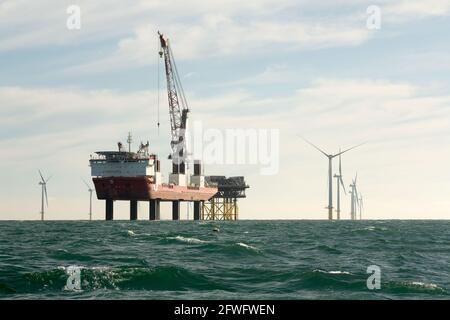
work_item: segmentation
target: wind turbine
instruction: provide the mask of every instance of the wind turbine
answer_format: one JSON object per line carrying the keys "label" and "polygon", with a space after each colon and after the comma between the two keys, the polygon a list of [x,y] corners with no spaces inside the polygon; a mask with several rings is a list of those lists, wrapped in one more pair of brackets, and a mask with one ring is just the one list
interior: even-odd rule
{"label": "wind turbine", "polygon": [[45,220],[44,219],[45,209],[44,202],[44,198],[45,196],[45,201],[48,208],[48,201],[47,190],[46,186],[51,177],[47,178],[49,179],[44,179],[44,178],[40,170],[38,170],[41,178],[41,180],[39,183],[40,186],[41,184],[41,213],[40,211],[41,217],[41,221]]}
{"label": "wind turbine", "polygon": [[329,161],[328,168],[328,208],[327,206],[328,212],[328,220],[332,220],[333,216],[332,214],[333,210],[333,206],[332,185],[332,160],[337,156],[339,156],[346,152],[347,152],[363,144],[361,144],[354,146],[336,154],[328,154],[307,140],[303,138],[302,137],[303,140],[312,146],[319,151],[328,158],[328,163]]}
{"label": "wind turbine", "polygon": [[351,191],[351,220],[356,220],[356,218],[357,208],[359,207],[359,203],[357,187],[356,188],[357,177],[357,173],[356,173],[355,177],[350,185]]}
{"label": "wind turbine", "polygon": [[337,220],[340,220],[340,211],[341,213],[340,206],[340,187],[341,185],[343,189],[345,194],[346,194],[346,192],[344,184],[342,177],[341,157],[341,155],[339,155],[339,156],[339,174],[335,174],[334,177],[336,178],[337,186],[337,211],[336,209],[337,215]]}
{"label": "wind turbine", "polygon": [[94,190],[91,187],[84,179],[82,179],[85,184],[88,188],[88,192],[90,193],[90,197],[89,212],[89,220],[92,220],[92,194]]}

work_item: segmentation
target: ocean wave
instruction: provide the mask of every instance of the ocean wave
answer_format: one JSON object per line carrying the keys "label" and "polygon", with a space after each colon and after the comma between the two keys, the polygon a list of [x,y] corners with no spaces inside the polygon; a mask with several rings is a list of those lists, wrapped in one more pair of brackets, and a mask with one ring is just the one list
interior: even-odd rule
{"label": "ocean wave", "polygon": [[314,269],[313,272],[318,272],[330,274],[336,274],[351,275],[351,273],[347,271],[343,271],[337,270],[328,271],[320,269]]}
{"label": "ocean wave", "polygon": [[[309,299],[445,299],[450,297],[450,286],[447,280],[450,244],[447,221],[392,221],[383,222],[369,221],[358,223],[342,221],[332,226],[326,221],[238,221],[230,222],[212,221],[201,225],[195,221],[176,223],[169,221],[107,222],[95,221],[91,223],[59,222],[0,223],[0,299],[128,299],[132,298],[167,299],[218,299],[250,297],[256,299],[266,298]],[[382,267],[381,290],[368,290],[366,267],[375,263]],[[67,270],[68,266],[81,268],[81,292],[64,291],[69,276]],[[221,233],[211,232],[215,226],[220,227]]]}
{"label": "ocean wave", "polygon": [[389,229],[385,227],[371,226],[367,226],[365,227],[352,230],[356,232],[373,231],[388,231]]}
{"label": "ocean wave", "polygon": [[346,271],[337,270],[329,271],[323,270],[321,269],[305,270],[299,275],[299,279],[297,282],[297,286],[298,288],[319,290],[324,289],[329,289],[347,291],[353,291],[366,290],[366,278],[361,276],[356,275]]}
{"label": "ocean wave", "polygon": [[400,281],[398,282],[391,282],[386,285],[387,289],[395,293],[418,293],[439,294],[447,294],[447,291],[443,288],[433,283],[427,283],[419,281]]}
{"label": "ocean wave", "polygon": [[435,284],[431,283],[415,282],[411,282],[411,285],[414,286],[418,287],[423,288],[434,290],[436,289],[438,290],[442,290],[442,288],[441,288]]}
{"label": "ocean wave", "polygon": [[253,246],[246,244],[242,242],[238,242],[240,243],[236,243],[236,245],[240,246],[247,249],[256,251],[260,251],[259,249]]}
{"label": "ocean wave", "polygon": [[80,268],[80,273],[81,287],[79,291],[92,291],[104,289],[117,290],[160,290],[164,291],[205,290],[222,290],[227,288],[203,275],[176,266],[136,267],[131,266],[127,267],[91,266],[60,266],[54,269],[45,271],[28,273],[23,275],[21,279],[12,284],[6,284],[0,283],[0,292],[5,293],[37,292],[48,291],[70,294],[72,292],[66,289],[67,280],[70,276],[65,272],[71,267],[75,267]]}
{"label": "ocean wave", "polygon": [[175,237],[167,237],[167,239],[176,240],[180,242],[182,242],[192,244],[197,244],[208,243],[208,241],[202,240],[196,238],[190,237],[177,236]]}
{"label": "ocean wave", "polygon": [[340,250],[334,247],[329,246],[324,244],[322,244],[317,246],[313,249],[319,249],[320,251],[324,251],[328,253],[335,254],[340,254],[344,253]]}
{"label": "ocean wave", "polygon": [[135,232],[131,230],[127,230],[127,234],[130,236],[136,236],[136,233]]}
{"label": "ocean wave", "polygon": [[94,259],[92,256],[81,252],[75,248],[71,250],[63,249],[60,248],[49,252],[49,256],[55,259],[62,261],[74,261],[72,262],[79,261],[84,262],[91,261]]}

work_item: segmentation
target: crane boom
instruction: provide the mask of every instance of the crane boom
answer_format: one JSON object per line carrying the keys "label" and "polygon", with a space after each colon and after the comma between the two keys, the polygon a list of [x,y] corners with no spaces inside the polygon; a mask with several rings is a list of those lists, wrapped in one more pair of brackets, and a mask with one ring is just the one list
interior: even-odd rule
{"label": "crane boom", "polygon": [[172,153],[169,157],[174,163],[179,164],[184,163],[184,158],[186,155],[186,149],[185,134],[189,109],[187,103],[181,83],[176,66],[172,51],[169,44],[169,40],[167,39],[158,31],[161,49],[159,53],[161,58],[164,56],[165,70],[166,75],[171,129],[171,145]]}

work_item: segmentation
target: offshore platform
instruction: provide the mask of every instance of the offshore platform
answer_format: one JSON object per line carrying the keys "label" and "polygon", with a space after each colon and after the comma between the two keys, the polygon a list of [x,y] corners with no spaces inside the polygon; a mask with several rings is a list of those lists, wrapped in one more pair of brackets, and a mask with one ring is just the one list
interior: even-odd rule
{"label": "offshore platform", "polygon": [[91,174],[98,200],[105,200],[105,220],[114,220],[114,201],[130,201],[130,220],[137,220],[138,212],[138,201],[149,201],[149,220],[160,220],[160,203],[164,201],[172,203],[172,220],[180,220],[180,205],[181,201],[193,203],[194,213],[193,220],[236,220],[238,216],[238,198],[245,198],[245,190],[249,187],[245,182],[244,177],[204,176],[202,164],[198,159],[193,161],[194,174],[187,173],[188,160],[186,146],[186,133],[189,110],[168,39],[158,32],[160,47],[159,54],[164,60],[168,99],[171,130],[171,153],[168,158],[172,160],[172,171],[169,175],[168,183],[162,180],[160,161],[157,155],[149,152],[149,143],[141,143],[139,149],[135,152],[131,151],[132,138],[130,133],[127,140],[128,146],[127,150],[120,141],[115,151],[98,151],[90,159]]}

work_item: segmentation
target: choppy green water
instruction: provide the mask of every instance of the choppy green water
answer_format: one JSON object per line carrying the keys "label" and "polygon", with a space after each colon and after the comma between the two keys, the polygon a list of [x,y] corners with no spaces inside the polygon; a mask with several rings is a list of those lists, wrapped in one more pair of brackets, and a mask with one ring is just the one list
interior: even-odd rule
{"label": "choppy green water", "polygon": [[[6,222],[0,222],[0,299],[46,299],[63,298],[86,299],[401,299],[405,298],[424,299],[450,299],[450,221],[252,221],[222,222],[163,221],[111,222]],[[66,272],[68,266],[81,266],[81,291],[64,290],[68,276]],[[376,291],[367,290],[366,283],[368,276],[366,270],[369,265],[378,265],[381,269],[381,289]],[[217,226],[221,232],[212,231]]]}

